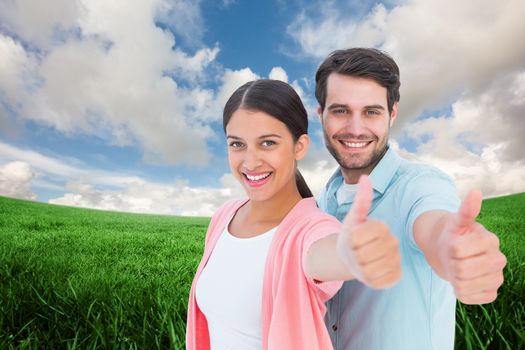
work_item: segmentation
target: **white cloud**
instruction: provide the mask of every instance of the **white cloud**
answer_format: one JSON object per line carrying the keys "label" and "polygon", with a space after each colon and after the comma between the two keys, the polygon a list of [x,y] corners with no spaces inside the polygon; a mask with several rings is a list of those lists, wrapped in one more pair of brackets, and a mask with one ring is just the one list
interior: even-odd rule
{"label": "white cloud", "polygon": [[13,162],[21,162],[29,165],[39,178],[33,183],[35,187],[50,189],[55,191],[63,189],[59,184],[74,181],[90,181],[91,184],[99,186],[117,188],[123,188],[134,183],[142,182],[143,180],[136,176],[90,168],[78,159],[70,158],[59,158],[42,154],[32,150],[19,148],[5,143],[0,142],[0,163]]}
{"label": "white cloud", "polygon": [[83,9],[80,1],[62,0],[32,1],[31,0],[19,0],[15,1],[6,1],[0,2],[0,27],[16,34],[23,40],[40,47],[46,48],[51,45],[54,37],[61,32],[67,32],[71,27],[75,25],[79,14]]}
{"label": "white cloud", "polygon": [[510,74],[495,81],[479,94],[466,93],[452,105],[452,115],[436,117],[416,121],[406,126],[404,135],[419,144],[417,151],[410,155],[421,161],[437,166],[450,174],[455,180],[462,195],[470,188],[480,188],[486,196],[501,195],[525,191],[525,164],[524,149],[525,121],[522,117],[525,113],[525,71],[517,75]]}
{"label": "white cloud", "polygon": [[463,89],[475,91],[489,84],[495,77],[525,67],[525,47],[516,34],[525,32],[525,23],[521,17],[525,10],[525,2],[514,0],[505,1],[487,0],[482,1],[424,0],[403,1],[388,11],[382,4],[377,5],[364,17],[357,19],[346,16],[353,8],[342,9],[343,4],[332,2],[318,4],[321,11],[310,16],[304,13],[298,16],[288,27],[288,32],[298,43],[304,54],[320,61],[332,50],[358,46],[374,46],[385,50],[393,56],[401,68],[401,119],[397,129],[424,110],[452,102]]}
{"label": "white cloud", "polygon": [[195,105],[196,109],[195,115],[202,119],[218,121],[222,120],[222,113],[224,106],[234,91],[245,83],[260,78],[260,76],[254,73],[249,67],[236,70],[225,69],[220,79],[220,86],[217,91],[206,98],[200,99],[198,104]]}
{"label": "white cloud", "polygon": [[36,199],[36,195],[31,191],[31,182],[36,176],[35,172],[31,169],[30,165],[24,162],[16,161],[14,162],[10,162],[0,166],[0,195],[9,197],[34,200]]}
{"label": "white cloud", "polygon": [[273,67],[270,72],[268,78],[270,79],[279,80],[288,83],[288,76],[285,70],[281,67]]}
{"label": "white cloud", "polygon": [[377,5],[369,14],[357,20],[346,14],[352,11],[354,4],[348,12],[341,9],[342,5],[333,1],[323,2],[318,4],[315,8],[315,13],[311,16],[303,12],[298,15],[287,28],[287,31],[299,45],[305,55],[322,59],[330,52],[336,49],[359,45],[373,46],[381,42],[380,40],[385,24],[384,22],[387,14],[385,7],[381,4]]}
{"label": "white cloud", "polygon": [[0,142],[0,165],[0,183],[0,195],[30,199],[37,199],[30,187],[49,190],[66,192],[58,198],[49,199],[50,203],[108,210],[162,214],[210,216],[220,205],[229,199],[243,197],[245,193],[236,179],[230,174],[223,174],[220,188],[190,186],[187,181],[177,180],[171,183],[156,183],[141,177],[124,173],[91,168],[76,159],[61,159],[41,154],[32,150],[22,149]]}
{"label": "white cloud", "polygon": [[201,0],[163,0],[157,9],[157,16],[160,21],[170,27],[175,33],[179,35],[188,43],[192,45],[199,46],[206,28],[205,23],[202,17],[200,8]]}
{"label": "white cloud", "polygon": [[223,188],[191,187],[184,181],[180,181],[173,184],[162,184],[144,181],[131,183],[121,190],[98,190],[88,183],[69,183],[67,187],[69,192],[58,198],[50,199],[49,203],[107,210],[158,214],[192,216],[211,216],[221,204],[232,198],[238,198],[243,196],[243,191],[231,174],[225,174],[221,180],[223,184]]}
{"label": "white cloud", "polygon": [[46,156],[34,151],[26,149],[22,149],[2,142],[0,142],[0,162],[19,161],[29,164],[38,171],[41,171],[55,175],[67,177],[71,177],[78,176],[81,171],[77,168],[68,164],[68,162],[59,160],[51,157]]}
{"label": "white cloud", "polygon": [[[184,1],[168,2],[156,0],[134,2],[133,7],[126,1],[84,1],[75,3],[74,9],[67,10],[67,19],[61,18],[63,11],[34,14],[40,6],[32,7],[23,2],[10,2],[2,5],[2,10],[9,14],[8,31],[17,34],[11,37],[0,33],[0,75],[7,78],[0,81],[0,95],[3,103],[0,107],[2,124],[7,124],[9,119],[6,115],[14,115],[18,120],[29,119],[51,126],[64,133],[72,135],[80,133],[101,137],[116,145],[132,145],[143,149],[146,160],[167,163],[206,164],[209,155],[207,141],[214,134],[204,118],[195,116],[195,96],[201,105],[208,105],[214,97],[213,93],[194,84],[205,77],[204,72],[216,58],[219,48],[201,48],[191,55],[175,46],[175,38],[171,33],[155,25],[160,9],[167,7],[179,9],[192,4]],[[191,23],[191,16],[200,16],[200,12],[181,10]],[[29,29],[34,23],[40,30],[38,36]],[[49,7],[60,6],[61,2],[53,1]],[[63,28],[66,34],[57,33],[56,28]]]}

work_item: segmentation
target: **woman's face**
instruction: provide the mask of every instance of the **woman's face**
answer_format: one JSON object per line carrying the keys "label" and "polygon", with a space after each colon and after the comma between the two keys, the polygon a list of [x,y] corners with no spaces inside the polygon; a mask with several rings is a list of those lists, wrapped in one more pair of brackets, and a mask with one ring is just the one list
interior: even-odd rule
{"label": "woman's face", "polygon": [[229,162],[232,173],[242,184],[249,198],[254,201],[262,201],[270,199],[281,192],[286,194],[290,190],[296,189],[295,176],[296,161],[302,158],[307,151],[309,139],[307,135],[302,135],[295,143],[292,135],[285,124],[272,116],[263,112],[243,109],[239,109],[233,113],[226,127],[226,132]]}

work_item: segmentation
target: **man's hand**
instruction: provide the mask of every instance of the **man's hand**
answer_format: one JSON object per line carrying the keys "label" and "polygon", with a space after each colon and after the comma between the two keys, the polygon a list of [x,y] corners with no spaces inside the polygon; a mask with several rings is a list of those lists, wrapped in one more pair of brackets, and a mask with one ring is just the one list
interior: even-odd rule
{"label": "man's hand", "polygon": [[458,213],[449,215],[439,242],[440,250],[439,258],[444,269],[444,277],[452,284],[457,298],[465,304],[480,304],[489,303],[495,300],[497,296],[497,291],[503,282],[503,269],[506,264],[506,258],[499,249],[499,238],[493,233],[488,231],[480,224],[474,221],[481,209],[482,193],[478,190],[472,190],[467,196],[462,203]]}
{"label": "man's hand", "polygon": [[359,181],[355,199],[351,209],[344,220],[342,230],[337,239],[337,251],[352,275],[366,285],[376,289],[390,287],[400,280],[401,274],[399,246],[397,238],[391,234],[388,227],[382,222],[368,219],[367,215],[372,201],[372,185],[368,176],[362,176]]}

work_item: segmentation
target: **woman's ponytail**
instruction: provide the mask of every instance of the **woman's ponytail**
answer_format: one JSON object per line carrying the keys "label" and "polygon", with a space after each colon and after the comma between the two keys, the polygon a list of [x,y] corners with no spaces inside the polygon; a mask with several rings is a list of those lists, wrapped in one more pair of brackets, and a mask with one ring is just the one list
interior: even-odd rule
{"label": "woman's ponytail", "polygon": [[299,170],[296,167],[295,175],[297,187],[302,198],[306,198],[313,197],[313,195],[305,180]]}

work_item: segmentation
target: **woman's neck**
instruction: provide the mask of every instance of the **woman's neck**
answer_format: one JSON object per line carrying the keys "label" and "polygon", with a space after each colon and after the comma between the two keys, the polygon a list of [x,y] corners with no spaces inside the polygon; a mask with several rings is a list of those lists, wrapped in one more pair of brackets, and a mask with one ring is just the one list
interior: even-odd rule
{"label": "woman's neck", "polygon": [[280,191],[279,194],[265,201],[254,201],[250,200],[246,205],[246,219],[252,222],[263,221],[273,221],[275,220],[280,222],[288,213],[302,198],[295,185],[293,189],[286,191]]}
{"label": "woman's neck", "polygon": [[238,210],[229,226],[230,233],[236,236],[243,238],[253,237],[265,232],[274,227],[278,226],[290,211],[302,198],[295,184],[283,189],[276,195],[264,201],[256,201],[250,200]]}

